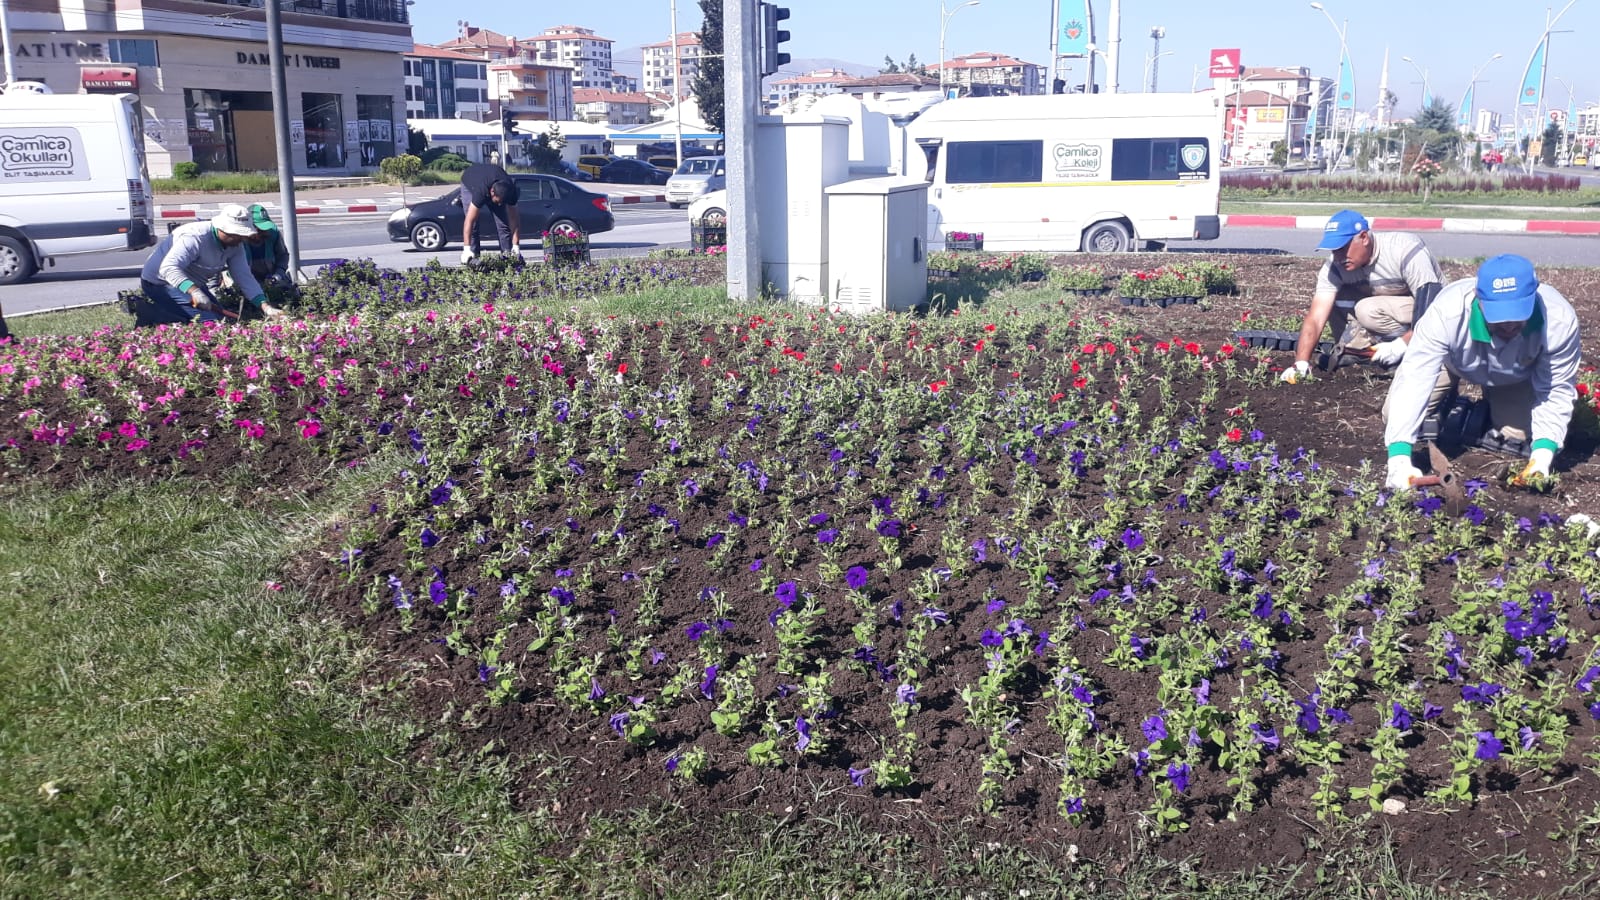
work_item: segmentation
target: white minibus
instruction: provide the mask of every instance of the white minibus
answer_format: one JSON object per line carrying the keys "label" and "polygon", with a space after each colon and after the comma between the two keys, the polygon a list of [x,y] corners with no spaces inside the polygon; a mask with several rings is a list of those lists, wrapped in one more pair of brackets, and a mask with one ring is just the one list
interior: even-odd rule
{"label": "white minibus", "polygon": [[[1122,252],[1140,248],[1146,242],[1216,239],[1220,234],[1218,150],[1222,139],[1222,112],[1212,94],[1100,94],[963,98],[937,103],[909,124],[907,133],[924,151],[925,172],[908,171],[929,180],[929,249],[941,249],[950,233],[982,234],[984,250]],[[913,153],[907,166],[919,164]]]}
{"label": "white minibus", "polygon": [[153,198],[145,157],[141,114],[136,95],[49,94],[9,90],[0,97],[0,285],[25,281],[55,256],[116,250],[143,250],[156,244]]}

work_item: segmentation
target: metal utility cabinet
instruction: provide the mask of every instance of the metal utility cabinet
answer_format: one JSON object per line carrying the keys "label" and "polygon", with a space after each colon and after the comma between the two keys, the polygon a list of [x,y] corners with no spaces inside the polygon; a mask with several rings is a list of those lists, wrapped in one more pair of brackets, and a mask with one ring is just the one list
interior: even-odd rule
{"label": "metal utility cabinet", "polygon": [[828,283],[826,304],[850,312],[909,311],[927,301],[926,223],[927,219],[927,183],[896,176],[845,182],[826,187]]}

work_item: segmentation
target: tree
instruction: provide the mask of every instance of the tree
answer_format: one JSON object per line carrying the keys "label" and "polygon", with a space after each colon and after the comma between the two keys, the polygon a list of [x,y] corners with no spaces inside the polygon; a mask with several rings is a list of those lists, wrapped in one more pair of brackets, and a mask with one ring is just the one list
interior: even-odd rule
{"label": "tree", "polygon": [[927,65],[918,62],[916,56],[912,52],[904,62],[900,63],[895,62],[890,55],[886,55],[884,59],[884,66],[879,70],[879,74],[908,74],[927,75]]}
{"label": "tree", "polygon": [[1562,129],[1556,122],[1552,121],[1546,126],[1541,139],[1541,151],[1540,155],[1542,164],[1551,167],[1555,166],[1557,152],[1562,142]]}
{"label": "tree", "polygon": [[408,126],[408,154],[421,157],[428,148],[427,146],[428,142],[424,133],[417,129]]}
{"label": "tree", "polygon": [[1424,131],[1447,132],[1456,131],[1456,111],[1454,107],[1438,99],[1434,98],[1428,106],[1418,110],[1415,116],[1415,123],[1418,128]]}
{"label": "tree", "polygon": [[723,0],[698,0],[704,16],[700,37],[702,48],[699,69],[691,86],[702,118],[711,130],[719,133],[725,131],[725,91],[723,31]]}

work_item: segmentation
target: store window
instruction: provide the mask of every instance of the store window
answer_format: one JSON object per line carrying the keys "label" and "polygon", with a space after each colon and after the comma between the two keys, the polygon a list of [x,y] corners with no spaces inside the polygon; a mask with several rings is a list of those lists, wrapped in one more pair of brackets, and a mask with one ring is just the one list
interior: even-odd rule
{"label": "store window", "polygon": [[357,124],[360,141],[361,163],[362,167],[375,167],[381,160],[395,155],[393,128],[393,97],[386,95],[357,95]]}
{"label": "store window", "polygon": [[308,168],[341,168],[345,166],[345,149],[342,107],[342,99],[338,94],[302,93],[302,112],[306,153],[306,164]]}
{"label": "store window", "polygon": [[188,141],[193,160],[204,171],[231,171],[233,167],[229,152],[228,128],[229,119],[220,91],[185,89],[185,104]]}
{"label": "store window", "polygon": [[157,42],[151,39],[109,39],[107,54],[110,61],[129,65],[155,67],[160,66]]}

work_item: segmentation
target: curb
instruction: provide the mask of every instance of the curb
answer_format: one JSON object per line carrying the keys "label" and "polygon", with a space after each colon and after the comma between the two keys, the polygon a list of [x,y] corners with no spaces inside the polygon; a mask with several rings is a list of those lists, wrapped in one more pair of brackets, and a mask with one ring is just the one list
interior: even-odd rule
{"label": "curb", "polygon": [[[1465,218],[1408,218],[1379,216],[1369,219],[1372,229],[1420,232],[1485,233],[1512,233],[1558,235],[1600,235],[1600,221],[1483,219]],[[1259,214],[1221,215],[1223,226],[1277,228],[1291,228],[1305,230],[1323,230],[1327,217]]]}
{"label": "curb", "polygon": [[[296,206],[296,215],[354,215],[388,213],[401,208],[407,204],[399,200],[390,199],[371,203],[347,203],[339,201],[311,201],[320,205]],[[210,218],[219,212],[223,203],[202,205],[156,206],[156,217],[161,220]],[[615,194],[607,196],[612,205],[667,202],[665,194],[649,195],[626,195]],[[275,203],[261,203],[269,214],[276,216],[280,209]]]}

